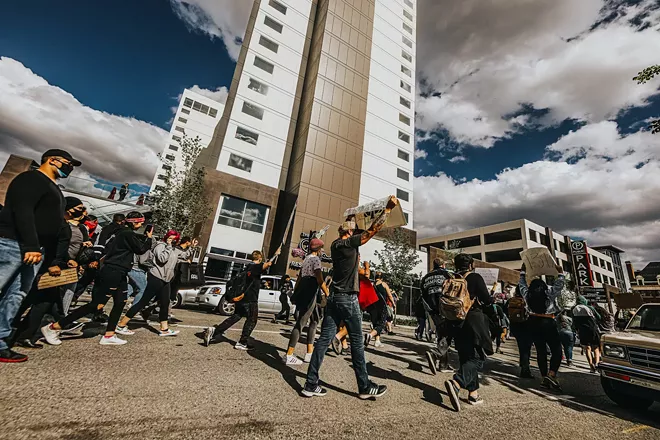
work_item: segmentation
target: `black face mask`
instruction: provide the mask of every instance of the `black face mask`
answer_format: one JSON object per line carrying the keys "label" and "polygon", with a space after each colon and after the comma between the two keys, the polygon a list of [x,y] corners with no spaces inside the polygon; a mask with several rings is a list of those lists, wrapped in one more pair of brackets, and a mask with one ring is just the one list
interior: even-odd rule
{"label": "black face mask", "polygon": [[60,178],[67,178],[70,174],[73,171],[74,167],[73,165],[61,162],[60,161],[61,166],[58,169],[58,174]]}
{"label": "black face mask", "polygon": [[85,208],[76,208],[69,211],[69,212],[71,216],[74,220],[80,220],[84,218]]}

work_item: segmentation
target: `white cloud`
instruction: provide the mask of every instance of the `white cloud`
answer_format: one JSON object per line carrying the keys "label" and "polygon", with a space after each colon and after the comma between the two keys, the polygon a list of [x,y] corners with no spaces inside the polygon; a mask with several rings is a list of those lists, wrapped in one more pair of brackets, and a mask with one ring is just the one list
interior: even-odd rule
{"label": "white cloud", "polygon": [[592,244],[614,244],[628,251],[628,257],[637,262],[660,258],[660,141],[660,137],[644,131],[621,137],[613,121],[587,125],[566,135],[548,148],[548,153],[574,158],[574,162],[544,160],[527,164],[519,168],[503,170],[495,179],[488,181],[477,180],[458,182],[443,174],[415,179],[415,200],[416,224],[421,236],[430,236],[523,218],[528,219],[570,235],[586,237]]}
{"label": "white cloud", "polygon": [[460,155],[459,156],[455,156],[449,159],[449,162],[453,163],[457,163],[467,161],[468,159],[467,157]]}
{"label": "white cloud", "polygon": [[428,155],[427,151],[419,149],[416,149],[414,153],[415,160],[416,159],[426,159]]}
{"label": "white cloud", "polygon": [[228,95],[228,91],[227,87],[223,86],[219,87],[214,90],[205,89],[198,86],[199,85],[195,85],[189,88],[189,89],[194,92],[211,99],[223,104],[225,104]]}
{"label": "white cloud", "polygon": [[241,42],[245,32],[253,2],[252,0],[170,0],[171,7],[180,19],[184,21],[189,28],[201,31],[214,38],[220,38],[224,43],[231,58],[237,60],[240,52]]}
{"label": "white cloud", "polygon": [[[594,123],[613,118],[620,110],[647,104],[648,98],[657,93],[658,81],[642,86],[630,80],[638,71],[650,64],[649,54],[657,52],[660,42],[658,5],[652,0],[644,0],[634,6],[602,0],[516,0],[485,2],[477,0],[423,0],[419,2],[418,27],[418,76],[423,79],[424,89],[442,92],[418,100],[418,127],[424,130],[446,129],[459,142],[489,148],[497,139],[508,136],[530,122],[552,124],[569,118]],[[521,110],[524,104],[539,109],[548,109],[549,114],[541,121],[509,117]],[[590,29],[614,9],[618,8],[618,18]],[[645,11],[649,13],[642,24],[634,25],[630,20]]]}
{"label": "white cloud", "polygon": [[167,134],[164,130],[145,122],[132,118],[113,115],[90,108],[79,102],[74,96],[58,87],[52,85],[19,62],[3,56],[0,60],[0,148],[4,154],[10,153],[38,160],[43,152],[51,148],[62,148],[81,160],[85,171],[97,177],[113,181],[119,180],[134,183],[151,183],[158,161],[157,154],[162,150]]}

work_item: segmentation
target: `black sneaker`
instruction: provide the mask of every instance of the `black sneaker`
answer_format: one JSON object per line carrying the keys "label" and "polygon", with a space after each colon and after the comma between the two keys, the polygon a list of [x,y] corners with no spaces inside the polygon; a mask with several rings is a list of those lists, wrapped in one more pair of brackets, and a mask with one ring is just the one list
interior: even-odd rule
{"label": "black sneaker", "polygon": [[342,350],[342,346],[341,342],[337,337],[333,337],[331,344],[333,350],[336,355],[340,355]]}
{"label": "black sneaker", "polygon": [[484,403],[483,399],[478,395],[476,397],[470,396],[468,398],[468,404],[473,405],[479,405]]}
{"label": "black sneaker", "polygon": [[557,380],[557,378],[556,377],[548,376],[545,379],[553,390],[561,391],[562,390],[561,386]]}
{"label": "black sneaker", "polygon": [[326,395],[327,394],[327,390],[318,385],[314,386],[310,386],[306,383],[305,386],[302,391],[302,395],[306,397],[322,397]]}
{"label": "black sneaker", "polygon": [[97,323],[101,323],[103,324],[108,322],[109,318],[109,316],[108,315],[104,313],[99,313],[101,314],[96,314],[92,319],[93,322]]}
{"label": "black sneaker", "polygon": [[387,387],[384,385],[380,385],[372,384],[368,389],[363,392],[359,393],[359,398],[363,400],[380,397],[384,395],[387,391]]}
{"label": "black sneaker", "polygon": [[24,362],[28,360],[28,356],[15,352],[9,349],[0,350],[0,362],[5,363],[17,363]]}
{"label": "black sneaker", "polygon": [[369,345],[370,342],[372,338],[371,333],[366,333],[364,337],[364,348],[366,349]]}
{"label": "black sneaker", "polygon": [[432,351],[430,351],[430,350],[426,352],[426,356],[428,361],[428,364],[432,374],[435,375],[437,374],[437,369],[436,364],[435,357]]}
{"label": "black sneaker", "polygon": [[26,348],[37,349],[42,349],[44,345],[33,341],[29,339],[25,339],[23,340],[16,341],[15,345],[18,346]]}
{"label": "black sneaker", "polygon": [[548,377],[544,377],[540,385],[541,387],[546,389],[550,389],[551,387],[550,380],[549,382]]}
{"label": "black sneaker", "polygon": [[527,379],[534,379],[535,377],[531,372],[530,370],[521,370],[520,377],[520,378]]}
{"label": "black sneaker", "polygon": [[445,383],[445,387],[449,396],[451,404],[456,412],[460,412],[461,408],[459,396],[458,395],[459,391],[451,380],[447,380]]}

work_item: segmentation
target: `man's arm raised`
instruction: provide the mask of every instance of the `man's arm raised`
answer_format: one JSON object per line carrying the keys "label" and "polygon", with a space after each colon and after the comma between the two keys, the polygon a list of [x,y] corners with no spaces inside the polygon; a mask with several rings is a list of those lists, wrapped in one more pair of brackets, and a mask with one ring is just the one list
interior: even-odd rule
{"label": "man's arm raised", "polygon": [[390,196],[390,199],[389,199],[385,209],[373,222],[369,228],[361,234],[361,245],[365,244],[379,232],[384,226],[391,211],[398,203],[398,199],[394,196]]}

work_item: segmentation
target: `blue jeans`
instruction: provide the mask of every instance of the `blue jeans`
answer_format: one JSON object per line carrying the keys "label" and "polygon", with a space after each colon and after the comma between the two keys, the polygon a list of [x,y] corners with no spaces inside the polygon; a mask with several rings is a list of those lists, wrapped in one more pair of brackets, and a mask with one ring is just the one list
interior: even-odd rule
{"label": "blue jeans", "polygon": [[328,348],[337,331],[339,325],[343,320],[349,333],[352,361],[360,393],[367,391],[371,384],[369,380],[366,367],[362,329],[362,313],[359,306],[357,294],[344,294],[332,292],[327,305],[321,331],[321,336],[317,341],[307,373],[306,387],[311,388],[317,386],[319,381],[319,371]]}
{"label": "blue jeans", "polygon": [[147,284],[147,273],[140,269],[133,269],[128,272],[129,283],[128,284],[128,297],[132,296],[135,291],[135,297],[132,304],[137,304],[142,297],[145,291]]}
{"label": "blue jeans", "polygon": [[567,361],[572,361],[573,357],[573,348],[575,344],[575,337],[574,333],[570,330],[560,330],[559,334],[562,346],[564,351],[564,355]]}
{"label": "blue jeans", "polygon": [[23,264],[23,255],[17,242],[13,240],[0,237],[0,350],[8,349],[8,345],[4,342],[10,335],[12,331],[12,322],[24,299],[30,289],[40,267],[41,263],[34,265],[29,265]]}

